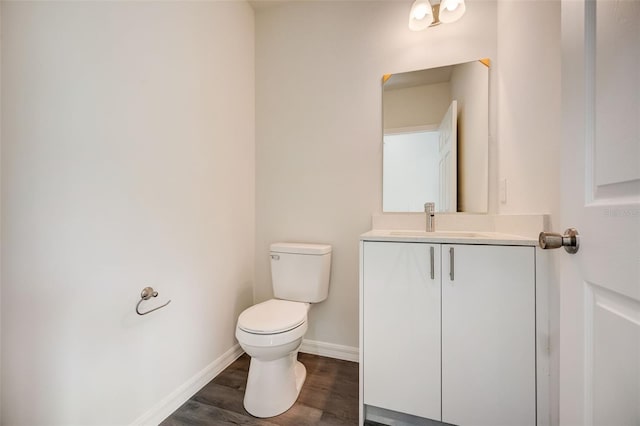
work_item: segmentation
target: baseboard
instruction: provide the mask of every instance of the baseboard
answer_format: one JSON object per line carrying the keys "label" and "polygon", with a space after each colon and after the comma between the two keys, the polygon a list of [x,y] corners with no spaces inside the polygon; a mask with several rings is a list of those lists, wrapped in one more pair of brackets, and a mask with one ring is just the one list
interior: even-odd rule
{"label": "baseboard", "polygon": [[300,352],[323,356],[338,359],[355,362],[359,362],[359,350],[357,347],[353,347],[335,344],[304,339],[300,348]]}
{"label": "baseboard", "polygon": [[130,426],[154,425],[158,425],[183,404],[192,396],[244,353],[239,344],[235,344],[234,346],[167,396],[145,413],[134,421]]}
{"label": "baseboard", "polygon": [[366,415],[365,420],[370,420],[378,424],[400,426],[447,426],[449,425],[439,421],[415,416],[373,406],[367,405],[364,407]]}

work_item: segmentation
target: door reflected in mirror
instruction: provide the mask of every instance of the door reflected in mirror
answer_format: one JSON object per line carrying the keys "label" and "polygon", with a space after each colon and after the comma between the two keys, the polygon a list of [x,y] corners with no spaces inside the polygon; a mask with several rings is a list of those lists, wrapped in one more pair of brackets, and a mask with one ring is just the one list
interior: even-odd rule
{"label": "door reflected in mirror", "polygon": [[488,205],[488,79],[488,59],[436,68],[390,75],[383,77],[383,212],[424,212],[424,202],[435,202],[437,212],[465,212],[486,213]]}

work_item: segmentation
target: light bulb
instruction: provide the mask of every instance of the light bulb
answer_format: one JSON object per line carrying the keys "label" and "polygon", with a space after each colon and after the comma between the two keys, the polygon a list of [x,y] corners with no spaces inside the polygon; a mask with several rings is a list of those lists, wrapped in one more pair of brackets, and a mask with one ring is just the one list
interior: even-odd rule
{"label": "light bulb", "polygon": [[440,4],[439,17],[440,22],[445,23],[449,23],[454,22],[458,20],[464,15],[466,8],[465,4],[465,0],[442,0]]}
{"label": "light bulb", "polygon": [[451,0],[446,3],[446,9],[449,11],[453,11],[457,8],[459,3],[458,2],[457,0]]}
{"label": "light bulb", "polygon": [[420,4],[414,9],[413,16],[415,19],[420,20],[424,19],[427,14],[428,10],[428,7],[424,4]]}
{"label": "light bulb", "polygon": [[433,13],[431,5],[427,0],[415,0],[412,6],[409,17],[409,29],[413,31],[419,31],[424,29],[428,27],[433,21]]}

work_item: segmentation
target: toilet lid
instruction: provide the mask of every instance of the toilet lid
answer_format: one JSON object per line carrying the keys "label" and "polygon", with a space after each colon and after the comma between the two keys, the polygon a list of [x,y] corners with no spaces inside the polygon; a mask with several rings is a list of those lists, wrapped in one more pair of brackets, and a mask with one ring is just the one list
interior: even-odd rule
{"label": "toilet lid", "polygon": [[300,325],[306,321],[307,315],[307,303],[273,299],[253,306],[247,309],[239,315],[238,324],[239,328],[250,333],[261,334],[273,334],[288,331]]}

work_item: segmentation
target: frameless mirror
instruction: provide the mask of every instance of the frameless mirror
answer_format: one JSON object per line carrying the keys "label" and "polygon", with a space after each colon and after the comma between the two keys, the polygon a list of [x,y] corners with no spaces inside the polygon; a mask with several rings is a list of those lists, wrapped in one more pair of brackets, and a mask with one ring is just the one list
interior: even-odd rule
{"label": "frameless mirror", "polygon": [[423,212],[425,202],[435,202],[437,212],[465,212],[486,213],[488,206],[488,155],[489,59],[481,60],[424,70],[384,75],[383,80],[383,212]]}

